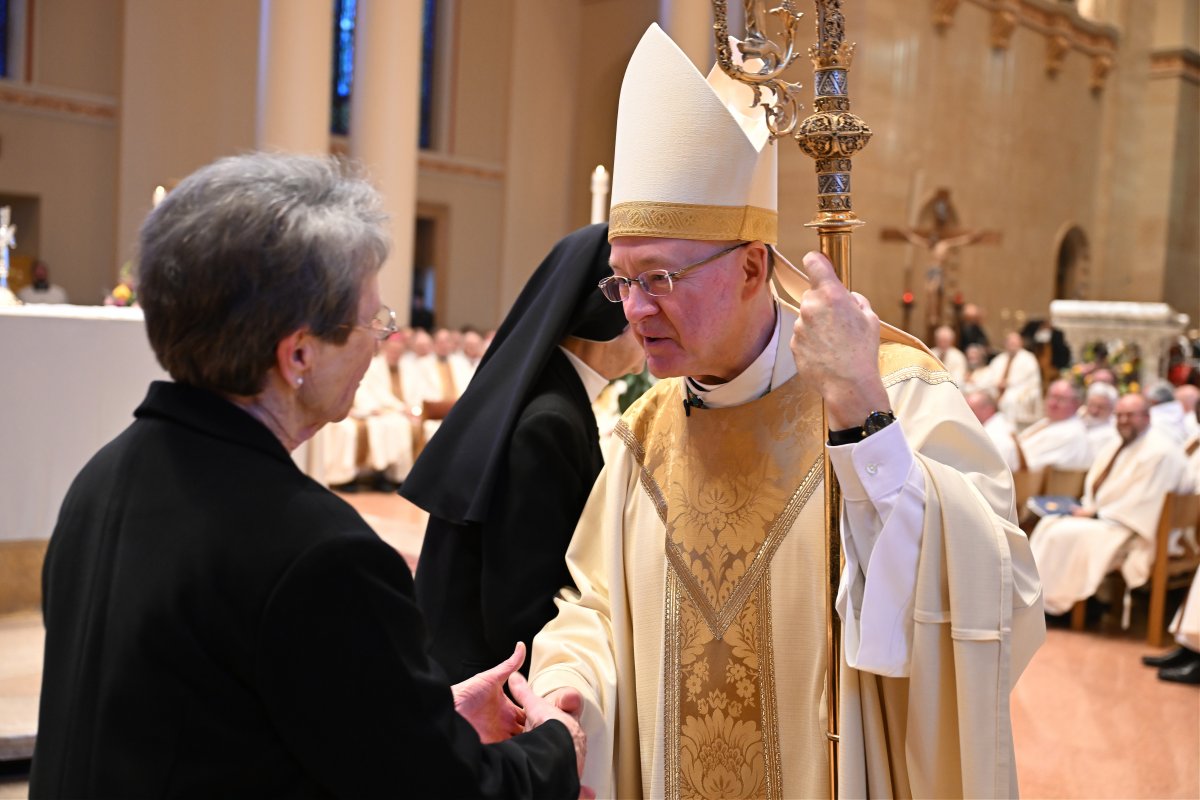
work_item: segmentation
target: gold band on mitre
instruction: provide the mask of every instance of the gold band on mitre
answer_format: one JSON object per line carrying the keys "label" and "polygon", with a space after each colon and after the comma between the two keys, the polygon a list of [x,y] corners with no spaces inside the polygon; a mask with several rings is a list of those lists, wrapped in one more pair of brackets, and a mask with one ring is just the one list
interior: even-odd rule
{"label": "gold band on mitre", "polygon": [[762,241],[769,244],[776,244],[778,240],[778,213],[774,210],[750,206],[734,207],[652,201],[630,201],[619,203],[611,207],[608,238],[610,242],[619,237],[648,237],[719,241]]}

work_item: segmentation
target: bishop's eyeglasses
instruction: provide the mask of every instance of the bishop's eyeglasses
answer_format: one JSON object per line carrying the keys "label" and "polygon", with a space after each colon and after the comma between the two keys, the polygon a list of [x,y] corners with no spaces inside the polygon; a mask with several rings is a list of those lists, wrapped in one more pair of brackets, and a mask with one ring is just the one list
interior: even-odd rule
{"label": "bishop's eyeglasses", "polygon": [[725,255],[750,243],[741,242],[716,252],[699,261],[672,271],[661,269],[648,270],[632,278],[615,275],[604,278],[597,285],[606,299],[616,304],[628,299],[631,286],[636,282],[647,295],[659,297],[666,296],[672,292],[675,281],[689,271],[714,261]]}

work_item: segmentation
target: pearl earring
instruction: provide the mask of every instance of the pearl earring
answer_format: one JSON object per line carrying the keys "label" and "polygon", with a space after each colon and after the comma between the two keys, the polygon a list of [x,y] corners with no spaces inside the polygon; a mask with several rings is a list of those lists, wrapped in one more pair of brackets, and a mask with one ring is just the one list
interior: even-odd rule
{"label": "pearl earring", "polygon": [[296,384],[297,388],[301,387],[303,385],[304,381],[303,377],[299,377],[298,379],[297,377]]}

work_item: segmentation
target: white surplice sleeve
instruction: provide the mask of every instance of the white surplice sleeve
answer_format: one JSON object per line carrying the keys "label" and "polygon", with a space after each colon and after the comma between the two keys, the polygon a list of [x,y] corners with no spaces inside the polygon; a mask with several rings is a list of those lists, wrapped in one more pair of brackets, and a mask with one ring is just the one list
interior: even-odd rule
{"label": "white surplice sleeve", "polygon": [[836,606],[844,625],[843,645],[847,665],[856,669],[893,677],[908,676],[913,632],[913,607],[926,499],[923,473],[899,424],[892,424],[858,443],[827,448],[845,500],[842,527],[845,561]]}

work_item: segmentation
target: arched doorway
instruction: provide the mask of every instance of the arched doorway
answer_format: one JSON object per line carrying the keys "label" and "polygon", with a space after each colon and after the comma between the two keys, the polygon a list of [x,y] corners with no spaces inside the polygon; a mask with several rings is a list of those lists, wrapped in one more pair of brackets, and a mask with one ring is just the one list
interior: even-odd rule
{"label": "arched doorway", "polygon": [[1084,299],[1087,294],[1087,286],[1090,270],[1090,249],[1086,235],[1080,226],[1071,226],[1061,240],[1057,253],[1054,294],[1054,299]]}

